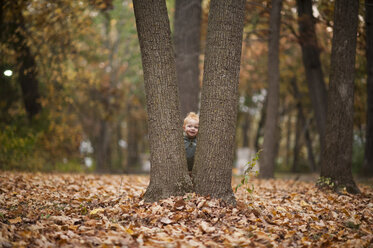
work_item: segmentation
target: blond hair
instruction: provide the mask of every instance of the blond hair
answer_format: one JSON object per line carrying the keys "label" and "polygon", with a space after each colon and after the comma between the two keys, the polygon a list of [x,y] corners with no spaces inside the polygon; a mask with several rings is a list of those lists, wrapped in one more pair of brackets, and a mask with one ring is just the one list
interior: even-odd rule
{"label": "blond hair", "polygon": [[199,122],[199,117],[195,112],[192,112],[188,113],[188,114],[184,120],[183,127],[185,127],[188,121],[191,120],[195,120]]}

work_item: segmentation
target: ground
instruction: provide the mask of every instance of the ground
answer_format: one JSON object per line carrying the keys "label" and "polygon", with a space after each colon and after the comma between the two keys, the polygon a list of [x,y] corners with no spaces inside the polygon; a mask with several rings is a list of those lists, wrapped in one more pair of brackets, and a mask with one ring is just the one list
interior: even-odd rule
{"label": "ground", "polygon": [[[146,176],[132,175],[102,175],[40,174],[0,172],[0,247],[52,247],[56,246],[73,247],[111,247],[115,246],[124,247],[314,247],[373,247],[373,189],[371,185],[359,184],[362,195],[339,194],[318,191],[313,181],[287,180],[283,179],[269,180],[252,179],[249,184],[250,188],[254,187],[254,192],[248,193],[243,186],[236,192],[237,206],[228,206],[217,200],[190,194],[180,197],[169,198],[157,203],[149,204],[143,202],[141,198],[150,179]],[[239,177],[234,177],[233,188],[239,181]]]}

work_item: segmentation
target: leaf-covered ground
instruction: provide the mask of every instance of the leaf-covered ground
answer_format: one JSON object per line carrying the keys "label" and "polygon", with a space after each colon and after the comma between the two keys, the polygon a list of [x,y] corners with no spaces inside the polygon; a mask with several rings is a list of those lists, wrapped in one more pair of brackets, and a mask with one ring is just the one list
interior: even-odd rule
{"label": "leaf-covered ground", "polygon": [[66,174],[31,174],[0,172],[0,247],[24,246],[29,247],[63,246],[68,247],[198,247],[358,247],[373,247],[373,190],[371,186],[358,185],[363,193],[357,196],[346,194],[325,193],[317,190],[312,183],[287,180],[253,180],[255,190],[251,196],[241,187],[236,195],[238,202],[236,207],[227,206],[219,201],[190,194],[181,197],[169,198],[158,203],[146,204],[140,198],[148,183],[148,177],[131,175],[127,176],[72,175]]}

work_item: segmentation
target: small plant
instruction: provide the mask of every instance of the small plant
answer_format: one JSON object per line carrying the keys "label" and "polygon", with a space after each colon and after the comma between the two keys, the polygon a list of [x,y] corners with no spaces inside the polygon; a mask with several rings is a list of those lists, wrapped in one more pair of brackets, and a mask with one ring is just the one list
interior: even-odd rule
{"label": "small plant", "polygon": [[318,187],[323,188],[333,189],[335,185],[331,178],[327,177],[319,177],[316,184],[317,184]]}
{"label": "small plant", "polygon": [[251,176],[256,176],[258,175],[258,171],[255,171],[253,170],[259,159],[259,156],[262,150],[261,148],[255,155],[255,157],[250,160],[245,166],[246,168],[242,177],[241,182],[237,185],[235,189],[235,194],[239,188],[243,186],[247,187],[246,188],[246,190],[250,195],[253,193],[254,189],[254,185],[248,183]]}

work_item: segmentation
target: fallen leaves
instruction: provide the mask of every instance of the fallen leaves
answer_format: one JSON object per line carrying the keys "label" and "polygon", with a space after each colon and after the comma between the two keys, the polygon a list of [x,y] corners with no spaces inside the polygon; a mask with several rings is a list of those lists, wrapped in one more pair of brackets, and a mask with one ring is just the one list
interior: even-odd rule
{"label": "fallen leaves", "polygon": [[237,207],[227,206],[218,200],[191,194],[181,197],[173,197],[151,204],[145,203],[141,199],[148,183],[148,176],[133,176],[61,175],[13,173],[3,172],[0,177],[0,247],[20,246],[37,247],[53,246],[104,247],[122,246],[135,247],[296,247],[304,246],[332,247],[368,247],[373,241],[373,191],[371,187],[360,185],[363,194],[357,196],[345,194],[341,195],[318,191],[312,183],[277,180],[252,180],[256,190],[250,195],[243,189],[237,190]]}

